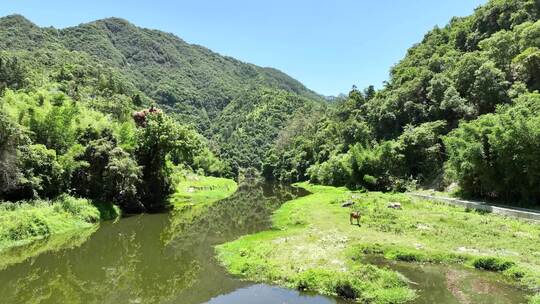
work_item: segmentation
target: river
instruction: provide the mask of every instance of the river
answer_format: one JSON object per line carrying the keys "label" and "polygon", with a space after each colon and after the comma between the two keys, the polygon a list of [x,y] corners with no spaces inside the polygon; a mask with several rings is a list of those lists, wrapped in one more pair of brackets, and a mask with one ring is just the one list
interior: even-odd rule
{"label": "river", "polygon": [[[213,204],[200,215],[192,216],[188,213],[168,214],[150,214],[128,217],[116,222],[105,222],[97,229],[55,237],[23,247],[15,248],[0,255],[0,303],[16,304],[37,303],[112,303],[116,304],[159,303],[265,304],[282,303],[329,304],[345,303],[343,300],[285,289],[264,284],[257,284],[240,280],[228,274],[215,259],[214,246],[270,227],[270,214],[284,202],[305,194],[303,190],[290,187],[266,184],[243,186],[230,198]],[[390,265],[416,280],[415,284],[433,284],[434,291],[441,295],[437,304],[461,303],[459,295],[441,291],[441,285],[445,278],[435,276],[440,273],[437,269],[430,278],[436,282],[421,280],[426,277],[424,272],[412,271],[402,265]],[[504,285],[505,300],[516,301],[507,303],[520,303],[523,298],[513,289]],[[422,293],[422,286],[414,285],[421,293],[418,303],[427,303],[424,299],[435,300],[430,291]],[[481,286],[490,292],[491,280]],[[495,301],[471,302],[472,303],[504,303]],[[500,289],[502,285],[492,285]]]}

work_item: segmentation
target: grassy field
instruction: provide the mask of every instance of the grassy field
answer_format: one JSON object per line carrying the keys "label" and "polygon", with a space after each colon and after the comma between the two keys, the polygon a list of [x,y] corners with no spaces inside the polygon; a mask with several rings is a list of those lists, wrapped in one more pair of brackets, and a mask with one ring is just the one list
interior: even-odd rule
{"label": "grassy field", "polygon": [[89,200],[83,199],[79,199],[68,196],[63,196],[54,201],[35,201],[20,203],[8,203],[0,205],[0,251],[4,250],[10,247],[27,244],[33,241],[68,232],[84,228],[91,228],[95,226],[102,217],[100,210],[106,210],[103,206],[96,207]]}
{"label": "grassy field", "polygon": [[176,192],[170,197],[170,202],[175,209],[184,209],[186,206],[200,208],[225,198],[233,194],[238,188],[237,183],[233,180],[222,178],[193,175],[188,175],[176,183]]}
{"label": "grassy field", "polygon": [[[403,194],[353,193],[344,188],[317,186],[303,183],[298,185],[308,190],[313,194],[285,203],[273,216],[274,229],[253,235],[249,235],[217,247],[218,257],[231,273],[253,280],[275,283],[289,287],[316,291],[321,293],[357,299],[360,303],[406,303],[415,297],[415,293],[400,278],[397,273],[361,263],[362,258],[368,255],[381,255],[388,259],[410,262],[462,264],[479,269],[502,272],[509,281],[532,290],[538,290],[540,283],[540,225],[522,220],[475,212],[461,208],[414,199]],[[344,208],[340,205],[348,199],[356,202],[354,209],[362,213],[361,226],[349,224],[350,208]],[[400,202],[403,210],[387,209],[388,202]],[[540,303],[537,298],[531,298],[530,303]]]}

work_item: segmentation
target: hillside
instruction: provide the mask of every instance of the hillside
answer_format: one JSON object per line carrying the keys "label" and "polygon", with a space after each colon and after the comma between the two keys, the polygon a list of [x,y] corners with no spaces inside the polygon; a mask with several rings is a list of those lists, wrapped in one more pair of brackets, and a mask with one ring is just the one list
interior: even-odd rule
{"label": "hillside", "polygon": [[337,107],[325,115],[300,116],[281,132],[279,139],[265,161],[265,174],[283,180],[309,180],[320,183],[378,190],[405,190],[423,186],[444,188],[454,182],[458,183],[463,195],[513,202],[524,202],[536,204],[540,201],[538,169],[540,98],[540,2],[535,0],[521,1],[507,1],[491,0],[468,17],[454,18],[443,28],[436,27],[427,33],[422,41],[410,48],[404,58],[391,69],[390,78],[383,89],[376,91],[371,87],[363,91],[353,88],[348,97],[338,103]]}
{"label": "hillside", "polygon": [[[220,154],[227,155],[239,154],[222,148],[228,135],[220,134],[221,127],[228,130],[239,128],[235,120],[223,119],[221,113],[230,113],[229,106],[237,110],[257,110],[247,105],[256,105],[261,102],[263,91],[278,95],[288,95],[290,99],[302,98],[301,104],[291,103],[285,112],[294,112],[297,107],[322,98],[291,77],[275,69],[260,67],[218,54],[201,46],[189,44],[172,34],[138,27],[120,18],[110,18],[63,29],[41,28],[18,14],[0,18],[0,51],[9,57],[16,57],[28,67],[26,77],[29,86],[41,86],[44,79],[57,78],[54,80],[73,82],[65,90],[72,98],[81,93],[81,86],[92,87],[90,95],[98,95],[109,89],[109,95],[119,94],[131,97],[138,106],[155,102],[178,120],[193,125],[208,138],[213,139],[215,148]],[[278,123],[276,130],[262,134],[260,139],[265,145],[271,143],[283,125]],[[228,159],[242,167],[260,167],[260,162],[250,162]],[[246,118],[251,112],[240,111],[233,115]],[[274,113],[281,120],[287,120],[288,113]],[[250,150],[250,145],[240,141],[240,150]],[[260,159],[264,156],[251,150]]]}

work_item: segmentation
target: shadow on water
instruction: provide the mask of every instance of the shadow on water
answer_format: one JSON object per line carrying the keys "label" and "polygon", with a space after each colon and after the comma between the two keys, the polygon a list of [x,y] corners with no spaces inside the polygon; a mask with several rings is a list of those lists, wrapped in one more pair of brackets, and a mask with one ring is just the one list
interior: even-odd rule
{"label": "shadow on water", "polygon": [[[72,239],[50,243],[55,238],[18,249],[0,271],[0,294],[4,303],[200,303],[209,301],[213,303],[269,303],[268,299],[279,299],[279,303],[337,303],[332,299],[318,296],[304,295],[297,292],[264,285],[254,285],[229,276],[214,258],[214,245],[235,239],[243,235],[269,229],[271,213],[286,201],[307,194],[301,190],[286,186],[263,184],[243,185],[231,198],[215,203],[199,214],[183,213],[145,215],[130,217],[114,223],[106,222],[92,235],[93,230]],[[7,261],[7,256],[0,256],[0,260]]]}

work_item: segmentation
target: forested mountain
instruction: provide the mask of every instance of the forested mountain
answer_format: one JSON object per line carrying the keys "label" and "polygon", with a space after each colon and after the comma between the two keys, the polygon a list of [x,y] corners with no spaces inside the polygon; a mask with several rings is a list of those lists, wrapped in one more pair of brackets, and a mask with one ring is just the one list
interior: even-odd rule
{"label": "forested mountain", "polygon": [[[0,91],[32,95],[37,106],[44,101],[35,92],[48,92],[44,100],[68,99],[89,110],[98,112],[122,123],[130,120],[132,112],[155,104],[191,132],[197,131],[207,139],[193,135],[201,142],[198,156],[182,164],[208,173],[235,176],[244,168],[257,168],[268,178],[284,181],[311,180],[319,183],[377,190],[404,190],[422,186],[443,188],[456,181],[465,195],[507,200],[540,201],[540,179],[536,168],[540,137],[537,125],[540,78],[540,0],[491,0],[468,17],[454,18],[443,28],[435,28],[426,34],[423,40],[409,49],[406,56],[390,70],[390,78],[381,90],[353,88],[349,95],[328,102],[293,79],[277,70],[259,67],[214,53],[202,47],[188,44],[172,34],[137,27],[122,19],[110,18],[64,29],[40,28],[21,16],[9,16],[0,19]],[[26,123],[23,114],[12,115],[20,125]]]}
{"label": "forested mountain", "polygon": [[[118,114],[118,103],[134,109],[155,102],[170,115],[182,123],[190,124],[212,141],[211,145],[217,153],[224,156],[231,164],[234,174],[241,167],[260,167],[264,153],[293,112],[322,98],[286,74],[271,68],[264,68],[219,55],[201,46],[189,44],[172,34],[137,27],[122,19],[110,18],[63,29],[41,28],[19,15],[0,18],[0,51],[7,60],[18,61],[12,66],[19,71],[20,80],[8,80],[3,85],[14,89],[39,87],[50,81],[61,83],[61,90],[71,97],[76,99],[105,95],[102,102],[93,102],[101,111]],[[263,115],[271,122],[262,128],[245,123],[245,118]],[[279,105],[275,106],[270,96],[275,96]]]}
{"label": "forested mountain", "polygon": [[371,87],[363,91],[353,88],[348,97],[325,115],[300,116],[282,131],[274,148],[268,153],[265,164],[265,175],[284,180],[299,180],[310,179],[315,182],[379,190],[403,190],[422,185],[443,187],[454,181],[459,183],[464,194],[503,200],[540,202],[540,179],[537,166],[540,155],[539,93],[540,81],[540,0],[491,0],[468,17],[452,19],[447,26],[431,30],[422,41],[409,49],[406,56],[391,69],[390,79],[381,90],[376,91]]}

